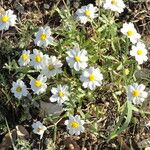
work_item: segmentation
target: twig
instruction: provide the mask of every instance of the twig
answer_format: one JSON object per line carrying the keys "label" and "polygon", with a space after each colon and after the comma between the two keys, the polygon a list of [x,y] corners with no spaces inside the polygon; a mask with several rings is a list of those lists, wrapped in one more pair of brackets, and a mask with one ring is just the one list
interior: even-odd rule
{"label": "twig", "polygon": [[12,144],[14,150],[16,150],[12,136],[8,125],[7,119],[5,117],[5,120],[8,131]]}
{"label": "twig", "polygon": [[48,126],[47,129],[50,128],[55,127],[53,126],[57,126],[57,124],[61,121],[63,117],[61,117],[57,122],[52,125]]}

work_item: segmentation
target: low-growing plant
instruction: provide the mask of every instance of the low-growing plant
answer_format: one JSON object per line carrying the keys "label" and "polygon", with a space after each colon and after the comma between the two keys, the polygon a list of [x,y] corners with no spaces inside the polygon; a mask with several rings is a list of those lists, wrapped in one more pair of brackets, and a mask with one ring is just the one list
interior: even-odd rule
{"label": "low-growing plant", "polygon": [[[31,21],[26,21],[24,24],[20,22],[15,26],[19,40],[16,48],[22,49],[22,52],[17,51],[14,59],[10,59],[4,66],[11,76],[10,80],[11,86],[11,93],[6,89],[5,85],[2,85],[2,90],[8,102],[12,103],[15,109],[19,107],[26,111],[25,105],[31,109],[35,108],[37,111],[33,112],[37,116],[41,108],[40,105],[41,101],[58,104],[62,109],[61,115],[45,115],[38,120],[38,117],[34,120],[32,126],[34,133],[40,135],[41,140],[46,130],[52,130],[53,140],[50,144],[55,150],[55,146],[58,132],[64,132],[63,126],[65,125],[70,135],[79,135],[83,132],[90,132],[98,137],[100,136],[102,125],[109,129],[104,136],[108,141],[116,137],[128,128],[133,116],[133,112],[137,112],[145,115],[150,113],[142,111],[142,103],[147,96],[145,89],[146,81],[143,85],[143,80],[137,79],[135,75],[137,70],[141,69],[141,64],[148,60],[146,47],[141,39],[141,35],[137,31],[132,23],[122,23],[118,18],[118,14],[124,11],[125,5],[123,1],[113,0],[111,2],[106,0],[105,5],[94,6],[91,4],[82,7],[75,12],[64,1],[64,8],[57,7],[56,11],[61,18],[59,26],[50,29],[49,24],[40,27],[33,25]],[[23,143],[19,141],[17,146],[29,147],[29,143]],[[6,14],[2,14],[3,23],[7,23],[7,18]],[[110,117],[110,124],[106,126],[107,117]],[[23,120],[28,120],[27,115]],[[114,119],[113,112],[116,116]],[[43,120],[43,124],[39,121]],[[3,29],[5,31],[8,27]]]}

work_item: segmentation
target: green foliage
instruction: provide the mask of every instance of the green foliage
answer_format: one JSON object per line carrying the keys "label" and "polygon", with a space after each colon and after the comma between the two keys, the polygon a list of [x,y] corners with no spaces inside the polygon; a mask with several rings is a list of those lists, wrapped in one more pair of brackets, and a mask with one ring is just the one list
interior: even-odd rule
{"label": "green foliage", "polygon": [[15,150],[30,150],[31,149],[31,145],[27,140],[21,139],[17,139],[16,143],[15,144]]}
{"label": "green foliage", "polygon": [[[28,119],[25,112],[24,104],[29,108],[33,108],[37,109],[37,116],[40,111],[40,107],[33,107],[34,102],[40,103],[41,100],[48,101],[50,94],[50,89],[59,84],[67,84],[70,88],[70,100],[65,103],[63,110],[64,115],[58,116],[46,116],[42,119],[47,123],[53,124],[50,126],[54,133],[50,140],[47,141],[47,146],[46,150],[55,150],[55,145],[57,130],[57,126],[59,126],[59,121],[71,114],[80,114],[81,116],[87,123],[89,130],[97,136],[99,136],[101,121],[100,119],[105,119],[108,110],[112,109],[112,113],[116,114],[115,126],[107,138],[110,140],[117,137],[120,134],[127,129],[131,121],[133,115],[133,111],[144,113],[132,105],[126,98],[126,86],[136,81],[135,73],[138,67],[134,60],[129,58],[129,50],[131,45],[128,39],[120,34],[119,30],[122,24],[113,13],[100,9],[99,16],[97,19],[84,26],[77,22],[74,17],[70,8],[66,6],[64,9],[55,9],[61,18],[61,24],[52,30],[53,34],[57,35],[55,41],[54,45],[47,48],[41,48],[40,50],[44,53],[51,55],[55,55],[64,62],[63,73],[47,80],[48,85],[47,94],[36,95],[30,94],[31,98],[23,99],[19,101],[13,97],[9,90],[12,86],[11,83],[17,79],[23,79],[29,86],[29,81],[34,78],[36,78],[40,71],[34,70],[31,66],[27,67],[20,67],[17,62],[21,50],[26,49],[34,49],[32,38],[34,34],[37,30],[37,26],[32,23],[32,21],[28,21],[24,23],[19,22],[18,28],[16,28],[17,34],[19,40],[14,45],[10,36],[7,40],[6,38],[0,41],[2,51],[0,53],[5,54],[13,53],[12,59],[8,57],[8,61],[4,63],[3,68],[9,74],[5,76],[0,73],[1,88],[2,94],[3,92],[4,105],[7,103],[12,106],[16,110],[20,106],[22,110],[20,115],[19,122],[22,122]],[[94,91],[87,90],[83,89],[80,80],[80,73],[70,69],[65,62],[66,54],[66,50],[72,47],[78,43],[81,49],[86,49],[88,53],[89,66],[99,67],[104,77],[103,86]],[[15,146],[20,150],[26,150],[30,149],[30,143],[24,140],[18,140]],[[129,74],[127,75],[123,73],[125,69],[129,69]],[[11,75],[11,82],[6,81],[8,75]],[[112,108],[106,107],[106,102],[110,104]],[[3,122],[0,126],[0,132],[3,127]],[[0,117],[4,115],[0,113]]]}
{"label": "green foliage", "polygon": [[[132,107],[132,106],[131,102],[127,101],[125,108],[120,118],[119,119],[119,120],[116,125],[116,126],[113,130],[113,131],[110,135],[109,139],[112,139],[116,137],[123,131],[127,128],[131,120],[132,116],[132,110],[133,112]],[[123,124],[123,122],[124,118],[125,120]]]}
{"label": "green foliage", "polygon": [[47,145],[46,143],[47,147],[46,145],[46,150],[55,150],[56,146],[55,148],[55,142],[54,144],[52,139],[49,139],[46,141]]}

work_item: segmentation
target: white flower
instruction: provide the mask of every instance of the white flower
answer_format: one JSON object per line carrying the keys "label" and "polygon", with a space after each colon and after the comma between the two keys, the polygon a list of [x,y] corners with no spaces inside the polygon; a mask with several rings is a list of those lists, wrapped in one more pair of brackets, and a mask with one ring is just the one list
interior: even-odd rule
{"label": "white flower", "polygon": [[147,147],[143,150],[150,150],[150,147]]}
{"label": "white flower", "polygon": [[141,37],[141,36],[138,32],[137,34],[137,30],[135,28],[133,23],[124,23],[122,28],[121,31],[121,32],[129,38],[130,38],[130,41],[134,44],[138,42],[138,41]]}
{"label": "white flower", "polygon": [[36,121],[38,122],[32,124],[33,132],[36,134],[40,135],[40,138],[41,140],[45,131],[46,130],[47,130],[46,126],[44,126],[40,121]]}
{"label": "white flower", "polygon": [[89,67],[91,68],[86,69],[83,71],[81,77],[80,75],[80,80],[84,83],[82,84],[84,88],[90,88],[90,90],[94,90],[97,86],[101,86],[103,78],[103,76],[100,71],[99,68],[94,69],[96,68],[93,67]]}
{"label": "white flower", "polygon": [[54,39],[53,38],[51,35],[51,30],[49,26],[45,26],[47,27],[40,27],[37,33],[35,33],[36,39],[35,37],[34,42],[37,46],[42,47],[46,47],[50,44],[52,44]]}
{"label": "white flower", "polygon": [[143,99],[147,98],[148,94],[145,90],[144,92],[145,89],[145,86],[142,84],[138,85],[137,83],[133,83],[133,84],[128,86],[127,95],[128,100],[132,102],[132,103],[136,105],[140,104],[145,100]]}
{"label": "white flower", "polygon": [[132,46],[132,50],[130,51],[130,55],[135,57],[135,58],[138,63],[138,64],[142,64],[143,62],[148,60],[147,53],[147,51],[144,43],[138,42],[137,44]]}
{"label": "white flower", "polygon": [[20,66],[25,66],[29,64],[30,60],[30,51],[29,50],[25,51],[27,50],[23,50],[22,54],[19,59],[18,62]]}
{"label": "white flower", "polygon": [[36,78],[38,79],[32,79],[30,82],[31,88],[34,92],[34,93],[38,95],[45,92],[47,87],[46,83],[45,83],[47,80],[46,76],[40,75]]}
{"label": "white flower", "polygon": [[14,26],[16,23],[16,19],[17,21],[16,15],[14,15],[12,9],[11,11],[10,9],[0,14],[0,30],[8,30],[10,26]]}
{"label": "white flower", "polygon": [[80,50],[79,46],[75,46],[73,49],[66,52],[68,55],[68,57],[66,57],[66,60],[68,64],[70,67],[71,68],[73,68],[77,71],[85,69],[87,66],[88,57],[87,56],[87,51],[83,49],[84,50]]}
{"label": "white flower", "polygon": [[81,120],[79,115],[74,116],[70,115],[69,118],[70,119],[65,121],[65,126],[66,124],[68,131],[69,129],[69,134],[74,135],[75,134],[76,135],[80,135],[80,133],[84,132],[85,129],[83,125],[84,125],[84,120]]}
{"label": "white flower", "polygon": [[62,71],[61,67],[62,67],[63,64],[62,64],[60,60],[58,60],[55,56],[51,56],[48,60],[46,64],[45,62],[44,68],[43,66],[41,73],[42,74],[48,77],[52,77],[56,75],[57,74],[61,73]]}
{"label": "white flower", "polygon": [[21,99],[22,96],[27,96],[28,93],[27,88],[23,81],[19,79],[15,82],[13,82],[11,90],[12,93],[14,93],[14,96],[19,99]]}
{"label": "white flower", "polygon": [[45,55],[41,52],[36,49],[34,49],[33,52],[34,53],[30,55],[31,59],[30,65],[34,67],[36,69],[43,69],[43,68],[48,61],[49,57],[48,55]]}
{"label": "white flower", "polygon": [[51,90],[52,94],[54,94],[50,97],[50,101],[52,102],[56,102],[60,105],[63,105],[61,104],[68,100],[68,94],[69,96],[68,87],[67,85],[61,86],[63,85],[58,85],[57,88],[54,88],[54,86]]}
{"label": "white flower", "polygon": [[98,17],[98,14],[94,14],[98,11],[98,8],[93,6],[93,4],[88,4],[87,6],[83,6],[79,9],[76,11],[76,19],[82,23],[84,24],[89,21],[90,21],[95,18]]}
{"label": "white flower", "polygon": [[104,4],[104,8],[107,9],[109,9],[113,11],[117,11],[119,13],[123,12],[125,7],[125,5],[123,1],[124,0],[106,0]]}

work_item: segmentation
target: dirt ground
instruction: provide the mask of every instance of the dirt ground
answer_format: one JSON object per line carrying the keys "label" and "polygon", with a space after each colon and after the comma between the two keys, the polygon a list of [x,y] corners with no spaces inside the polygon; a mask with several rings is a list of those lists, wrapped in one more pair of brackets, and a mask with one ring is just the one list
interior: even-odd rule
{"label": "dirt ground", "polygon": [[[80,137],[69,137],[62,132],[66,128],[62,127],[62,131],[59,132],[57,138],[57,149],[79,150],[79,147],[83,147],[83,143],[86,146],[88,150],[120,150],[139,150],[146,147],[150,147],[150,129],[144,125],[150,121],[150,116],[146,115],[142,115],[138,113],[134,113],[135,122],[137,122],[134,126],[132,125],[123,133],[118,137],[115,140],[109,141],[106,140],[106,136],[111,126],[114,122],[116,115],[113,102],[109,107],[106,118],[101,122],[103,124],[98,138],[94,135],[87,132]],[[6,0],[0,0],[0,6],[6,9],[12,8],[25,24],[26,20],[31,20],[37,26],[46,24],[48,22],[51,27],[56,27],[60,24],[60,19],[57,13],[54,9],[56,5],[59,7],[63,7],[63,1],[61,0]],[[10,58],[15,58],[15,53],[12,51],[16,49],[15,43],[12,50],[11,46],[12,42],[14,43],[18,41],[17,37],[14,37],[13,41],[9,41],[3,42],[4,39],[0,39],[0,67],[1,71],[0,80],[1,81],[0,86],[0,119],[0,143],[1,143],[7,132],[5,128],[5,117],[6,117],[11,130],[18,124],[20,124],[19,115],[22,110],[22,108],[13,109],[13,104],[6,102],[6,97],[5,93],[1,90],[2,84],[6,83],[8,85],[7,90],[9,89],[12,81],[12,78],[6,69],[3,69],[4,64],[10,60]],[[143,39],[149,50],[150,50],[150,2],[146,1],[145,2],[129,1],[126,1],[127,7],[124,13],[120,14],[119,20],[124,22],[127,21],[131,21],[135,23],[139,33],[142,34]],[[148,62],[144,64],[142,71],[137,72],[137,76],[144,79],[150,80],[150,57]],[[86,4],[93,3],[93,0],[70,0],[66,1],[71,4],[72,9],[75,10],[79,7]],[[13,37],[15,33],[15,30],[10,30],[12,31],[5,32],[5,40]],[[147,101],[143,106],[143,110],[150,111],[150,101]],[[35,140],[33,144],[35,149],[39,146],[38,141],[35,136]],[[30,120],[27,122],[25,121],[21,124],[31,124]],[[39,144],[41,144],[44,150],[44,140]],[[31,109],[31,113],[34,117],[34,114]],[[30,129],[27,125],[27,130],[30,131]],[[150,82],[149,85],[148,90],[150,89]],[[48,17],[51,20],[47,20]],[[148,100],[150,100],[149,96]],[[103,104],[103,100],[101,103]]]}

